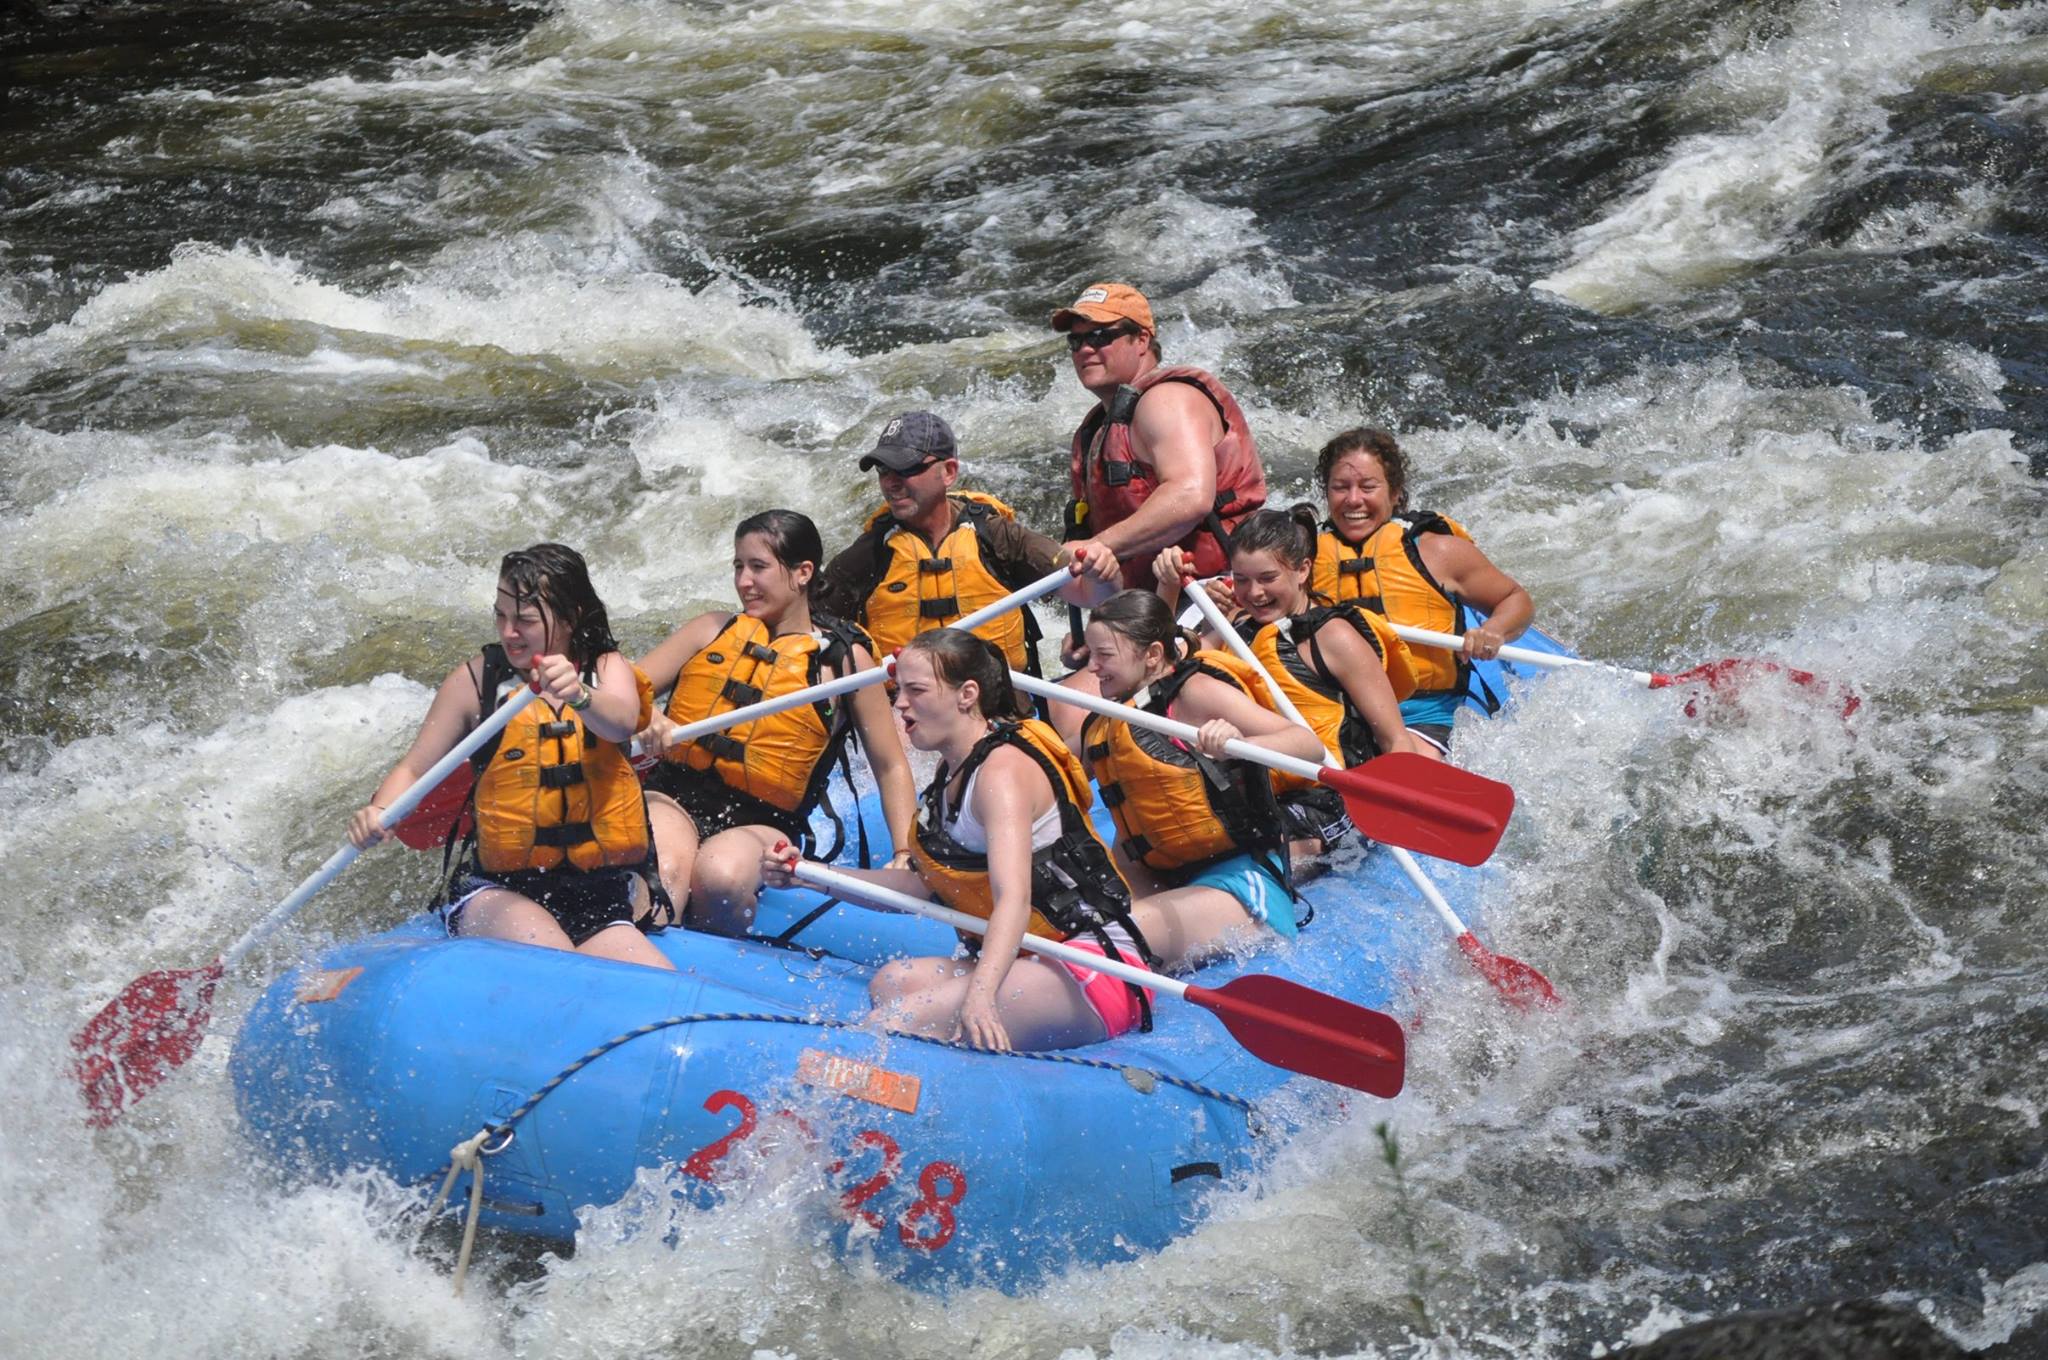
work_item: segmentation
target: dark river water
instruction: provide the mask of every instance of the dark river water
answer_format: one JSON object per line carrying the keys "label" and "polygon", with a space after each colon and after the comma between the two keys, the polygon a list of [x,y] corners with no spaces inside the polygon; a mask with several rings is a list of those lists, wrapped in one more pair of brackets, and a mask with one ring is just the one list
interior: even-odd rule
{"label": "dark river water", "polygon": [[[0,844],[0,1214],[0,1354],[49,1356],[690,1355],[1579,1357],[1731,1310],[1870,1296],[1919,1312],[1965,1347],[2048,1345],[2047,952],[2048,624],[2048,4],[1454,0],[1361,4],[936,0],[79,3],[17,3],[0,16]],[[1169,356],[1220,371],[1250,412],[1279,495],[1307,495],[1314,449],[1360,420],[1397,429],[1417,463],[1417,501],[1458,517],[1538,598],[1540,623],[1589,655],[1662,670],[1747,655],[1805,665],[1865,697],[1856,716],[1783,682],[1703,712],[1586,672],[1544,681],[1505,718],[1461,734],[1461,758],[1520,797],[1490,890],[1462,906],[1571,998],[1555,1017],[1508,1013],[1444,951],[1399,1101],[1364,1104],[1219,1201],[1213,1223],[1155,1258],[1062,1278],[1038,1294],[927,1296],[821,1256],[772,1188],[680,1225],[674,1247],[596,1210],[572,1259],[490,1241],[464,1298],[395,1224],[411,1193],[375,1180],[283,1181],[241,1141],[224,1067],[235,1019],[264,979],[321,941],[395,923],[420,900],[430,867],[387,851],[353,870],[227,988],[206,1049],[128,1122],[89,1136],[61,1061],[69,1033],[139,972],[209,960],[316,863],[411,733],[436,678],[487,630],[492,566],[507,547],[560,538],[584,549],[629,650],[727,595],[730,525],[772,503],[806,510],[843,543],[873,498],[855,463],[891,412],[927,405],[953,421],[973,480],[1049,528],[1064,496],[1059,448],[1087,403],[1044,319],[1097,277],[1129,277],[1152,296]]]}

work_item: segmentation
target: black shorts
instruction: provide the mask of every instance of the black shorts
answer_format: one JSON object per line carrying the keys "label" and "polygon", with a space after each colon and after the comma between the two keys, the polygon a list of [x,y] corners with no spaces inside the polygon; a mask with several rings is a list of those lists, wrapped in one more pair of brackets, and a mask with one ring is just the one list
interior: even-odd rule
{"label": "black shorts", "polygon": [[1447,755],[1450,749],[1453,728],[1451,724],[1435,723],[1407,724],[1409,730],[1431,742]]}
{"label": "black shorts", "polygon": [[808,831],[808,819],[730,787],[713,772],[695,770],[675,762],[664,762],[646,775],[642,785],[647,791],[663,794],[674,800],[696,828],[701,841],[734,827],[754,825],[769,826],[785,835],[793,844],[802,842]]}
{"label": "black shorts", "polygon": [[[530,870],[488,875],[473,870],[461,876],[451,890],[443,917],[451,934],[461,934],[460,919],[470,899],[478,892],[499,887],[525,896],[547,911],[577,947],[611,926],[623,924],[646,930],[655,928],[651,884],[641,868],[603,868],[587,871],[566,867],[549,870]],[[636,922],[636,910],[645,914]]]}
{"label": "black shorts", "polygon": [[1313,789],[1297,791],[1282,796],[1279,801],[1283,824],[1290,840],[1318,840],[1326,851],[1339,845],[1354,829],[1342,797],[1336,790],[1320,786]]}

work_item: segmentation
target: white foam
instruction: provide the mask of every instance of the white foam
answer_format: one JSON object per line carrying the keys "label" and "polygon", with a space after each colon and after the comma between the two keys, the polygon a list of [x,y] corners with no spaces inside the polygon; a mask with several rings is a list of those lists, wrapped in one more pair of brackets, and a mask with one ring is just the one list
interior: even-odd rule
{"label": "white foam", "polygon": [[[812,371],[831,362],[791,313],[753,304],[737,285],[719,280],[693,292],[664,275],[645,271],[621,277],[587,277],[564,271],[503,271],[506,254],[519,246],[516,236],[511,244],[447,251],[441,272],[360,296],[309,275],[296,261],[246,247],[180,246],[166,267],[107,286],[68,320],[10,347],[10,356],[23,364],[56,368],[97,347],[172,341],[194,325],[214,330],[228,320],[294,323],[390,341],[478,347],[524,355],[548,355],[595,367],[683,367],[776,379]],[[163,363],[190,362],[174,353]]]}
{"label": "white foam", "polygon": [[[1617,311],[1690,294],[1782,253],[1793,240],[1794,228],[1823,199],[1881,168],[1888,153],[1886,99],[1911,87],[1924,64],[1949,49],[1975,43],[2008,21],[1994,18],[1958,25],[1948,7],[1851,0],[1842,4],[1803,4],[1793,11],[1791,31],[1781,38],[1741,47],[1707,72],[1688,93],[1684,111],[1694,123],[1720,126],[1679,139],[1665,161],[1621,204],[1571,235],[1569,265],[1532,284],[1597,310]],[[1866,226],[1851,248],[1869,251],[1887,248],[1887,233],[1946,220],[1966,220],[1984,210],[1982,190],[1955,205],[1918,210],[1919,218],[1886,217]],[[1897,238],[1899,248],[1926,243],[1908,230]]]}

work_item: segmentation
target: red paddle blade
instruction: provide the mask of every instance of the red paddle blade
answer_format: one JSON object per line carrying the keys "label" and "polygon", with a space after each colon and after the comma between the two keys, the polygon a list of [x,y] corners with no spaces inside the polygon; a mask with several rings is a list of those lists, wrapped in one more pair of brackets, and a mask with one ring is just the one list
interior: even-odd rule
{"label": "red paddle blade", "polygon": [[465,819],[474,782],[473,770],[466,764],[458,767],[426,796],[413,810],[393,828],[393,833],[404,845],[417,850],[434,849],[442,846]]}
{"label": "red paddle blade", "polygon": [[1514,803],[1513,790],[1507,785],[1421,755],[1405,752],[1383,755],[1350,769],[1323,768],[1318,781],[1340,793],[1352,822],[1371,839],[1472,866],[1482,863],[1492,854],[1506,828]]}
{"label": "red paddle blade", "polygon": [[1554,1008],[1563,1004],[1550,983],[1536,968],[1519,960],[1490,951],[1470,931],[1457,936],[1457,944],[1466,957],[1505,1000],[1521,1009]]}
{"label": "red paddle blade", "polygon": [[1273,975],[1253,974],[1233,980],[1218,990],[1189,985],[1184,998],[1215,1013],[1246,1050],[1272,1065],[1389,1099],[1402,1089],[1405,1073],[1405,1038],[1398,1022],[1387,1015]]}
{"label": "red paddle blade", "polygon": [[[1704,664],[1674,675],[1652,675],[1650,687],[1654,689],[1686,684],[1700,684],[1717,693],[1732,696],[1739,694],[1742,685],[1761,676],[1784,676],[1796,685],[1839,698],[1842,718],[1848,719],[1860,708],[1862,700],[1854,691],[1822,679],[1808,671],[1787,667],[1765,660],[1731,658]],[[1695,707],[1688,705],[1688,716],[1697,716]]]}
{"label": "red paddle blade", "polygon": [[143,1097],[196,1052],[204,1034],[215,986],[223,975],[224,964],[217,960],[201,968],[157,971],[138,977],[74,1036],[72,1073],[80,1084],[88,1109],[88,1124],[95,1128],[106,1128],[130,1104]]}

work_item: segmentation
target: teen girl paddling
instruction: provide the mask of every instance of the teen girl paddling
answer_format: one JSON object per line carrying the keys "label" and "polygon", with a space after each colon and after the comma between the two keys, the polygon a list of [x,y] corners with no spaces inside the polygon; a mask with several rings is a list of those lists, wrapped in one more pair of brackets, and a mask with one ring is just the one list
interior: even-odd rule
{"label": "teen girl paddling", "polygon": [[[1339,433],[1320,450],[1317,475],[1325,491],[1329,516],[1317,541],[1313,590],[1337,602],[1361,601],[1397,624],[1465,635],[1461,652],[1416,646],[1412,650],[1418,688],[1401,703],[1406,725],[1439,748],[1448,751],[1452,720],[1470,685],[1470,659],[1489,660],[1530,626],[1535,611],[1529,592],[1485,557],[1460,525],[1434,513],[1407,509],[1407,462],[1393,438],[1384,431],[1361,427]],[[1467,605],[1488,615],[1483,623],[1467,618]]]}
{"label": "teen girl paddling", "polygon": [[[971,961],[930,957],[894,961],[878,971],[869,988],[878,1011],[891,1028],[969,1042],[984,1048],[1035,1050],[1070,1047],[1114,1037],[1146,1021],[1148,997],[1107,975],[1020,951],[1027,932],[1145,967],[1150,961],[1130,914],[1130,892],[1085,816],[1092,797],[1080,765],[1049,726],[1037,720],[1019,720],[1003,654],[975,635],[949,628],[919,634],[897,655],[895,706],[913,745],[942,757],[937,773],[921,799],[912,868],[862,872],[860,876],[900,891],[932,898],[990,923]],[[771,849],[762,872],[776,887],[789,885],[797,851],[785,844]]]}
{"label": "teen girl paddling", "polygon": [[672,967],[635,924],[651,916],[647,809],[621,744],[649,718],[652,693],[618,649],[580,554],[558,544],[542,544],[506,555],[501,564],[495,607],[498,641],[452,671],[443,681],[411,747],[349,824],[349,839],[365,849],[390,835],[378,823],[381,812],[529,677],[540,685],[540,696],[474,757],[474,837],[448,890],[444,916],[452,933],[517,941],[663,968]]}
{"label": "teen girl paddling", "polygon": [[1296,931],[1282,823],[1266,770],[1224,757],[1223,744],[1237,738],[1299,759],[1319,761],[1323,752],[1314,734],[1263,706],[1233,672],[1234,660],[1190,652],[1165,601],[1152,592],[1124,591],[1093,612],[1086,630],[1088,666],[1104,697],[1163,714],[1200,729],[1195,749],[1114,718],[1090,716],[1079,733],[1079,749],[1118,827],[1118,863],[1141,894],[1132,916],[1163,968],[1194,962],[1255,924],[1291,938]]}
{"label": "teen girl paddling", "polygon": [[817,528],[807,516],[780,508],[748,517],[735,529],[734,582],[740,610],[701,614],[656,646],[640,663],[657,692],[672,691],[667,707],[642,736],[641,749],[664,756],[647,780],[648,800],[663,881],[691,927],[738,935],[751,926],[757,902],[763,851],[779,841],[804,842],[809,836],[809,818],[850,733],[857,733],[878,785],[894,846],[908,846],[915,792],[881,687],[767,716],[691,742],[676,743],[670,735],[676,727],[876,665],[865,632],[812,607],[811,594],[823,552]]}

